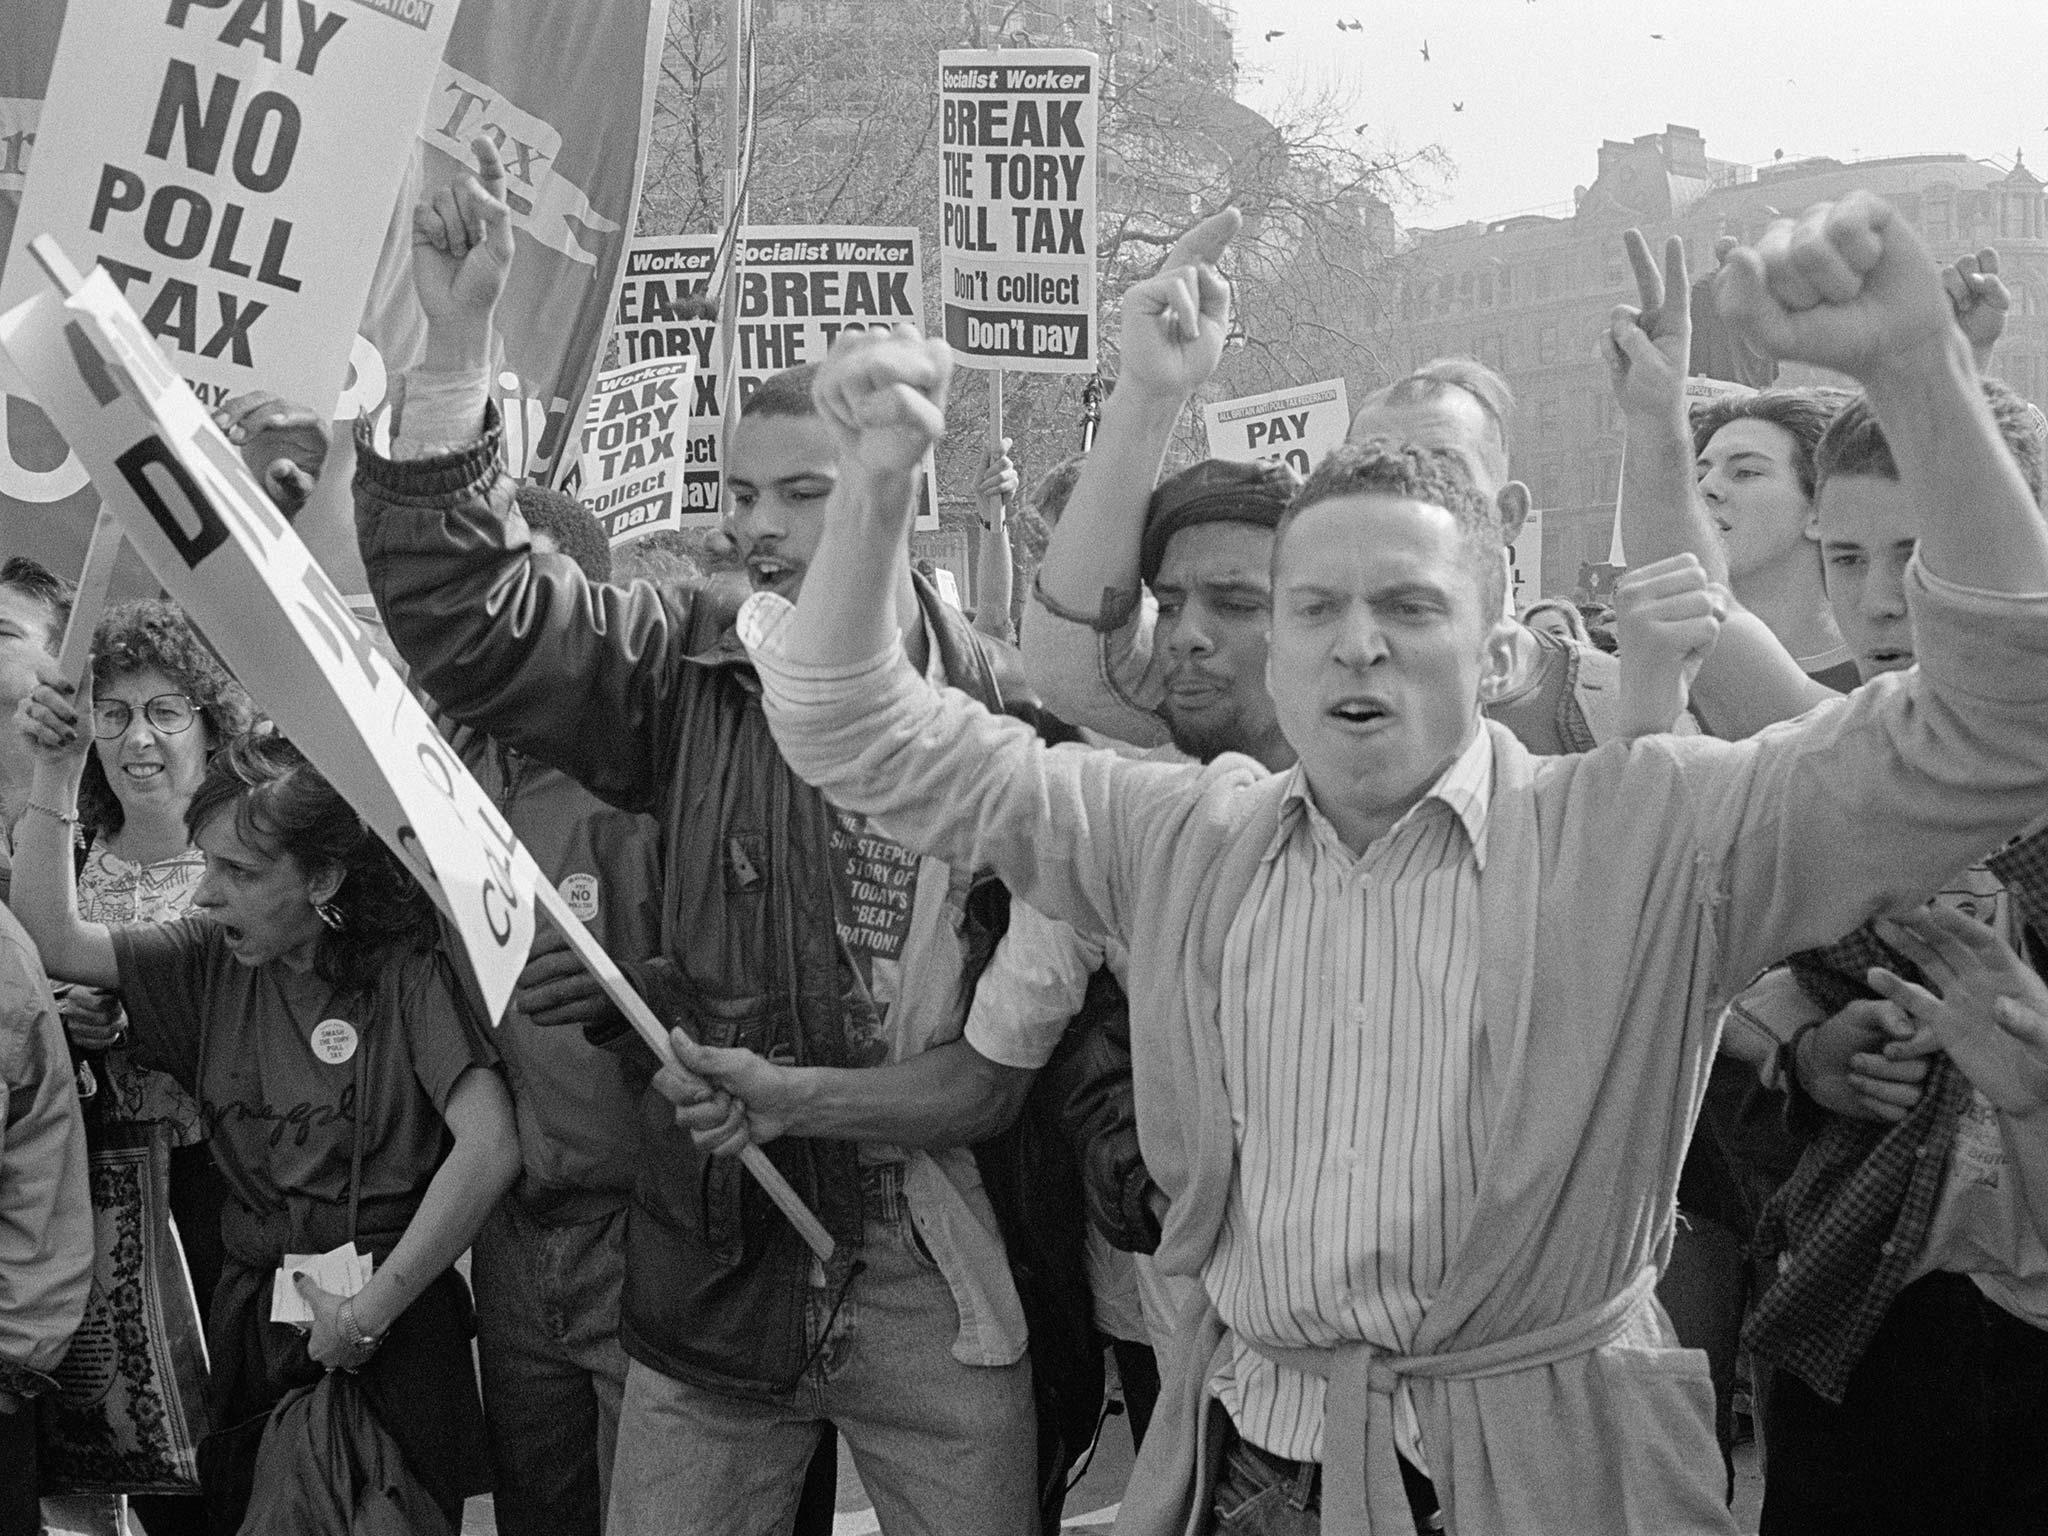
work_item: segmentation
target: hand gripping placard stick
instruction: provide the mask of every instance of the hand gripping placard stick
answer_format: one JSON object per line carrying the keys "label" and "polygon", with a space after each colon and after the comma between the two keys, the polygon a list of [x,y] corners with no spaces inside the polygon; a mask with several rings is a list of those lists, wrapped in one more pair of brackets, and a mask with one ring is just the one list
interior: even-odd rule
{"label": "hand gripping placard stick", "polygon": [[[677,1065],[665,1029],[602,946],[598,944],[550,881],[537,881],[533,890],[539,908],[552,920],[575,954],[663,1064]],[[750,1145],[739,1154],[741,1161],[822,1262],[833,1257],[834,1239],[758,1146]]]}

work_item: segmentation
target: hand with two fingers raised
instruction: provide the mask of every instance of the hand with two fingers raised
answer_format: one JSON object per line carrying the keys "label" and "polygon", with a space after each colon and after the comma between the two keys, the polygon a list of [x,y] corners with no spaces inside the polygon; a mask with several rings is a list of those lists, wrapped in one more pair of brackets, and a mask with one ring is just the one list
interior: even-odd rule
{"label": "hand with two fingers raised", "polygon": [[1607,365],[1612,392],[1625,413],[1638,414],[1682,412],[1691,342],[1690,291],[1684,242],[1678,235],[1667,238],[1664,266],[1661,272],[1644,236],[1632,228],[1622,238],[1638,287],[1639,305],[1616,305],[1601,339],[1601,353]]}

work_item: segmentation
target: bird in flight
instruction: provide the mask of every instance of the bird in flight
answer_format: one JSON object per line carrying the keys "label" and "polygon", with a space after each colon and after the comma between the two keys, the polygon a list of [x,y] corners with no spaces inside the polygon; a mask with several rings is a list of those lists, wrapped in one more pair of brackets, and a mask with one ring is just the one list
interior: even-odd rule
{"label": "bird in flight", "polygon": [[1269,30],[1264,35],[1264,40],[1270,42],[1285,35],[1284,30]]}
{"label": "bird in flight", "polygon": [[1465,103],[1461,101],[1453,102],[1453,112],[1462,113],[1465,109]]}
{"label": "bird in flight", "polygon": [[1354,18],[1349,21],[1339,19],[1336,24],[1340,30],[1355,31],[1364,31],[1363,22]]}
{"label": "bird in flight", "polygon": [[1420,52],[1424,62],[1429,62],[1431,58],[1430,49],[1426,39],[1421,46]]}
{"label": "bird in flight", "polygon": [[1361,123],[1354,128],[1354,135],[1362,135],[1370,125],[1367,123]]}
{"label": "bird in flight", "polygon": [[1666,34],[1654,33],[1650,35],[1653,40],[1666,40]]}

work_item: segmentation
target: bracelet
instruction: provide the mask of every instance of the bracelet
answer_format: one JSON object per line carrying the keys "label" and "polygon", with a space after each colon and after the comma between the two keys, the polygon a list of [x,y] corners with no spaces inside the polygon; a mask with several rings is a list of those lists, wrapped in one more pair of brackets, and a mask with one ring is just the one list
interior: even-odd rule
{"label": "bracelet", "polygon": [[1791,1036],[1780,1048],[1780,1077],[1787,1090],[1806,1091],[1800,1081],[1798,1069],[1798,1051],[1806,1037],[1826,1021],[1817,1019],[1808,1021],[1798,1027]]}
{"label": "bracelet", "polygon": [[343,1300],[337,1311],[337,1320],[342,1339],[354,1355],[365,1360],[381,1345],[382,1335],[368,1335],[361,1327],[355,1313],[353,1295]]}
{"label": "bracelet", "polygon": [[39,813],[67,826],[77,826],[80,822],[80,815],[76,810],[66,813],[32,800],[28,800],[25,808],[29,811]]}
{"label": "bracelet", "polygon": [[1088,628],[1098,633],[1113,633],[1123,628],[1137,611],[1141,600],[1141,588],[1135,585],[1121,592],[1106,588],[1100,612],[1096,615],[1087,615],[1057,602],[1043,589],[1042,570],[1033,583],[1033,599],[1055,618]]}

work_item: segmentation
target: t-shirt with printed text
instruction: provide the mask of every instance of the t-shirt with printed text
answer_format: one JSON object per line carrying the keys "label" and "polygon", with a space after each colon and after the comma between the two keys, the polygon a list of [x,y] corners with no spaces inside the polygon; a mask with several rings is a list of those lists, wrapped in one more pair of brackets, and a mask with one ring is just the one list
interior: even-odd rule
{"label": "t-shirt with printed text", "polygon": [[437,951],[395,951],[368,993],[345,997],[318,976],[273,963],[249,969],[232,958],[219,924],[203,919],[117,926],[112,937],[136,1060],[168,1073],[197,1098],[218,1157],[230,1158],[256,1196],[275,1205],[310,1201],[347,1204],[360,1072],[368,1109],[363,1118],[363,1202],[418,1194],[430,1179],[448,1145],[443,1112],[457,1080],[472,1066],[495,1067],[498,1053],[470,1013],[448,961]]}

